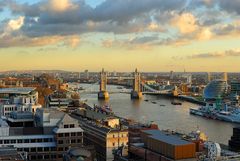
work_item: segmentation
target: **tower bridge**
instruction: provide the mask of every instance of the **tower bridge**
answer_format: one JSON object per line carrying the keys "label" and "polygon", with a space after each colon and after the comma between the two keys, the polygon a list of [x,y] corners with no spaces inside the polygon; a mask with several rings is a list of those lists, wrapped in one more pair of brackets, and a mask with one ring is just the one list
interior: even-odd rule
{"label": "tower bridge", "polygon": [[[131,99],[139,99],[143,97],[143,94],[160,95],[171,95],[175,96],[182,93],[175,87],[171,89],[166,89],[158,90],[154,89],[147,84],[144,83],[144,80],[141,79],[141,75],[136,68],[135,72],[132,73],[132,76],[120,76],[112,77],[114,76],[109,77],[107,72],[102,69],[102,70],[99,75],[99,80],[96,82],[92,84],[84,90],[79,92],[80,93],[97,93],[98,95],[98,99],[107,99],[109,98],[109,94],[118,93],[130,93],[131,95]],[[133,81],[132,85],[132,89],[131,91],[127,90],[123,91],[110,91],[110,93],[107,89],[107,86],[108,80],[131,80]],[[89,90],[93,85],[97,85],[95,84],[99,84],[99,90],[95,91]]]}
{"label": "tower bridge", "polygon": [[141,81],[141,75],[136,68],[135,72],[133,73],[133,77],[109,77],[107,76],[107,72],[103,71],[105,70],[103,68],[102,71],[100,73],[100,86],[98,94],[98,99],[107,99],[109,98],[109,94],[107,90],[107,80],[114,79],[129,80],[133,80],[133,88],[131,92],[131,99],[138,99],[142,98]]}

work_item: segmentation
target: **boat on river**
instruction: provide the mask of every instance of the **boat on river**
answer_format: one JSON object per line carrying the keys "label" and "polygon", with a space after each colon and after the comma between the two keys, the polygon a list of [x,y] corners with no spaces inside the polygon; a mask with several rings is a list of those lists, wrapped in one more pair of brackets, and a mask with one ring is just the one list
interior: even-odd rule
{"label": "boat on river", "polygon": [[235,123],[240,123],[240,109],[235,107],[230,106],[229,108],[227,104],[224,104],[224,108],[223,108],[219,106],[215,103],[206,103],[206,105],[205,106],[201,106],[196,109],[194,108],[190,108],[190,114],[197,115],[199,116],[208,118],[218,120]]}

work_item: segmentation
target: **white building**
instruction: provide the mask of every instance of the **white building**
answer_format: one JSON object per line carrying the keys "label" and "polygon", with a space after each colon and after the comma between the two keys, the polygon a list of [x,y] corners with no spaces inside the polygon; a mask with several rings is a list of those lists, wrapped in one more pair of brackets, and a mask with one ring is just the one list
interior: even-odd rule
{"label": "white building", "polygon": [[35,113],[37,108],[41,108],[42,107],[39,103],[38,105],[38,92],[34,90],[36,89],[34,88],[29,87],[26,87],[22,88],[4,88],[0,89],[0,116],[5,116],[9,117],[10,113],[14,111],[27,111]]}

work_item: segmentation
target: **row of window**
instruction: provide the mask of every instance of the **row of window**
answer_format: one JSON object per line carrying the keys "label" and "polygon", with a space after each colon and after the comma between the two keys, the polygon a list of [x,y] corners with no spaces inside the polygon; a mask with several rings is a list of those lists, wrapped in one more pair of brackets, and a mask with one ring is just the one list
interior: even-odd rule
{"label": "row of window", "polygon": [[[65,140],[65,143],[68,144],[82,143],[82,139],[73,139],[69,140]],[[62,140],[58,140],[58,144],[64,144],[64,141]]]}
{"label": "row of window", "polygon": [[5,106],[4,111],[16,111],[17,109],[17,107],[6,107]]}
{"label": "row of window", "polygon": [[11,140],[0,140],[0,144],[9,144],[24,143],[36,143],[49,142],[53,142],[54,141],[53,138],[45,138],[41,139],[19,139],[15,140],[17,139]]}
{"label": "row of window", "polygon": [[[112,145],[114,146],[118,145],[118,143],[113,142]],[[124,146],[125,145],[123,141],[122,143],[119,143],[119,145]],[[127,143],[126,144],[127,146]]]}
{"label": "row of window", "polygon": [[122,134],[114,135],[113,133],[113,138],[118,137],[116,138],[121,137],[128,137],[128,134]]}
{"label": "row of window", "polygon": [[69,147],[66,147],[62,148],[64,147],[59,147],[58,150],[58,152],[62,151],[66,151],[64,152],[68,151]]}
{"label": "row of window", "polygon": [[58,155],[55,154],[51,155],[33,155],[27,159],[34,160],[45,160],[56,159],[58,156],[58,158],[62,158],[64,156],[61,154]]}
{"label": "row of window", "polygon": [[74,128],[76,126],[73,124],[66,124],[65,123],[64,128]]}
{"label": "row of window", "polygon": [[56,147],[37,147],[39,148],[33,147],[35,148],[17,148],[18,151],[33,152],[43,152],[56,151]]}
{"label": "row of window", "polygon": [[75,132],[73,133],[60,133],[59,132],[58,137],[63,137],[76,136],[81,136],[84,134],[81,132],[76,132],[78,133]]}

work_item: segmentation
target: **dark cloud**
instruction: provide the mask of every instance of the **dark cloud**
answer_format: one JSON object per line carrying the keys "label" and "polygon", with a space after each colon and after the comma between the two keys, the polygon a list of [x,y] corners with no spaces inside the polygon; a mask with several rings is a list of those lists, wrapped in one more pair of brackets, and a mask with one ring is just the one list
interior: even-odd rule
{"label": "dark cloud", "polygon": [[141,0],[135,1],[137,0],[125,0],[127,1],[121,0],[107,0],[101,4],[94,9],[94,16],[95,14],[94,20],[99,21],[104,21],[108,20],[115,21],[123,22],[124,21],[128,21],[131,19],[137,17],[135,16],[140,16],[154,10],[157,11],[161,11],[162,13],[165,11],[169,11],[178,10],[184,7],[186,3],[186,0],[168,0],[170,1],[162,0]]}
{"label": "dark cloud", "polygon": [[235,13],[240,14],[240,0],[219,0],[215,1],[218,2],[220,8],[227,11],[228,12],[233,13],[231,12]]}
{"label": "dark cloud", "polygon": [[22,31],[28,36],[32,37],[39,36],[52,35],[61,34],[59,35],[79,34],[87,32],[111,32],[119,34],[120,33],[138,32],[142,30],[152,21],[151,16],[152,12],[162,12],[160,13],[169,12],[181,8],[185,6],[186,0],[176,0],[172,1],[158,0],[138,0],[137,2],[134,0],[129,0],[125,1],[121,0],[107,0],[95,8],[93,8],[86,4],[83,0],[71,2],[74,4],[74,7],[69,9],[62,12],[57,12],[49,8],[49,1],[42,1],[38,3],[34,4],[19,4],[11,0],[5,3],[11,10],[15,14],[20,14],[25,16],[25,22]]}
{"label": "dark cloud", "polygon": [[[224,22],[225,12],[232,13],[239,13],[239,0],[232,1],[216,0],[106,0],[94,8],[89,5],[83,0],[68,0],[72,5],[68,8],[60,11],[55,9],[51,4],[51,0],[43,0],[34,4],[20,3],[14,0],[0,0],[0,11],[3,7],[8,7],[16,17],[19,16],[24,16],[24,23],[19,30],[11,32],[7,34],[7,40],[2,46],[8,46],[7,43],[11,43],[11,37],[14,41],[14,44],[18,45],[17,41],[24,38],[24,41],[20,42],[21,45],[28,38],[32,39],[41,37],[54,36],[61,36],[78,35],[93,32],[99,32],[119,34],[138,33],[148,32],[157,33],[157,36],[138,37],[130,42],[136,44],[147,43],[153,45],[185,44],[197,39],[198,34],[206,27],[212,28],[208,30],[213,32],[217,35],[224,35],[240,30],[238,26],[231,24],[223,26],[216,26]],[[196,30],[189,34],[179,33],[178,26],[171,21],[185,13],[190,13],[196,20]],[[4,26],[7,26],[8,21],[5,21],[0,24],[0,41],[3,40],[2,34],[6,36],[6,31],[3,30]],[[168,34],[168,38],[159,39],[161,33]],[[219,7],[224,11],[219,11]],[[176,33],[174,33],[174,29],[177,29]],[[170,33],[169,28],[173,29]],[[153,24],[152,27],[148,25]]]}
{"label": "dark cloud", "polygon": [[235,26],[231,24],[228,24],[228,25],[221,27],[216,28],[214,32],[218,35],[225,35],[235,30]]}

